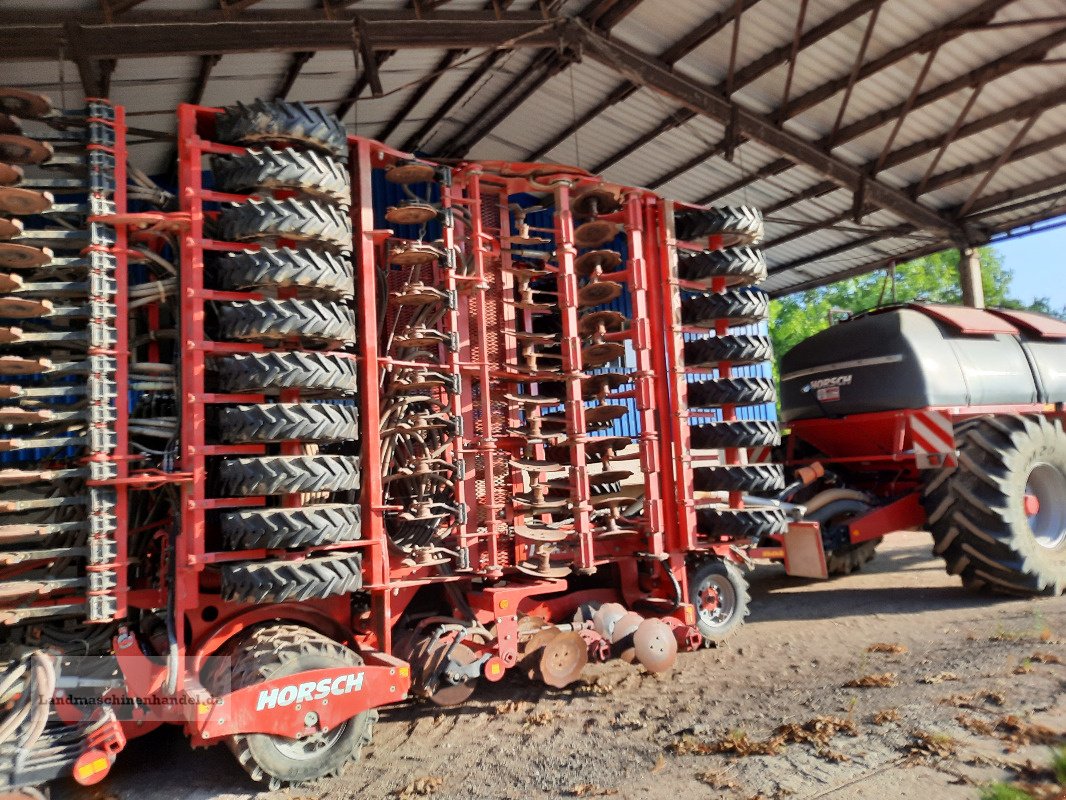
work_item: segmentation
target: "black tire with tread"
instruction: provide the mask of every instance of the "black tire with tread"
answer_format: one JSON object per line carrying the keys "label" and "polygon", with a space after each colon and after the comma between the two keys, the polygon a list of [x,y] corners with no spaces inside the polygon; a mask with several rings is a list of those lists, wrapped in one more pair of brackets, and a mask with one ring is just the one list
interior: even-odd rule
{"label": "black tire with tread", "polygon": [[342,395],[355,394],[358,386],[357,363],[355,359],[327,353],[278,351],[266,353],[232,355],[212,361],[218,385],[222,390],[230,392],[275,392],[292,389],[300,389],[306,392],[321,392]]}
{"label": "black tire with tread", "polygon": [[297,560],[288,559],[224,563],[221,569],[221,595],[224,600],[236,602],[265,603],[300,602],[311,599],[320,599],[356,591],[362,587],[361,554],[341,552]]}
{"label": "black tire with tread", "polygon": [[[314,669],[362,665],[363,659],[349,648],[310,629],[289,623],[269,623],[243,632],[239,638],[227,645],[217,658],[209,659],[216,673],[226,670],[225,679],[209,682],[209,688],[217,694],[244,688],[273,679]],[[364,746],[370,743],[378,712],[370,709],[342,723],[346,727],[329,747],[307,759],[293,759],[278,750],[275,744],[283,739],[267,734],[237,734],[227,738],[227,744],[252,779],[274,791],[284,786],[340,773],[345,765],[358,759]]]}
{"label": "black tire with tread", "polygon": [[355,406],[332,403],[270,403],[264,404],[226,406],[217,413],[220,438],[227,443],[265,443],[286,441],[329,442],[358,440],[360,436],[358,410]]}
{"label": "black tire with tread", "polygon": [[[697,609],[697,627],[703,637],[703,646],[708,647],[716,646],[735,634],[743,624],[745,619],[750,613],[750,595],[747,581],[740,569],[734,564],[714,558],[705,558],[689,566],[689,581],[690,601]],[[709,582],[719,583],[723,581],[732,587],[735,597],[735,607],[727,619],[716,623],[703,618],[699,612],[702,607],[702,596]]]}
{"label": "black tire with tread", "polygon": [[771,496],[781,491],[785,485],[783,466],[776,464],[750,464],[707,467],[698,467],[693,470],[693,486],[696,491],[717,492],[738,491],[756,495]]}
{"label": "black tire with tread", "polygon": [[218,280],[223,289],[239,291],[266,288],[296,288],[307,295],[349,298],[354,295],[354,269],[350,260],[330,253],[303,248],[297,249],[284,247],[276,249],[265,248],[226,255],[216,261]]}
{"label": "black tire with tread", "polygon": [[681,306],[681,318],[684,325],[713,328],[717,321],[726,320],[733,326],[756,324],[769,318],[769,295],[757,289],[739,289],[716,293],[703,293],[683,300]]}
{"label": "black tire with tread", "polygon": [[1039,416],[1001,415],[980,418],[956,430],[959,467],[933,473],[928,480],[924,501],[934,542],[934,552],[944,557],[949,574],[959,575],[968,588],[1015,595],[1059,595],[1066,589],[1066,540],[1052,548],[1038,544],[1024,509],[1025,489],[1034,465],[1046,464],[1066,475],[1066,435],[1060,422]]}
{"label": "black tire with tread", "polygon": [[882,537],[857,543],[839,541],[844,537],[835,537],[827,526],[835,527],[847,524],[850,520],[869,512],[872,507],[869,503],[856,499],[841,499],[829,503],[806,516],[806,520],[819,523],[822,529],[823,546],[828,575],[846,575],[858,570],[875,556],[877,547],[882,543]]}
{"label": "black tire with tread", "polygon": [[235,204],[222,210],[217,222],[220,239],[234,242],[269,242],[279,238],[296,240],[308,245],[347,251],[352,250],[352,235],[351,220],[342,208],[314,200],[282,199],[265,198]]}
{"label": "black tire with tread", "polygon": [[749,378],[739,377],[735,378],[692,382],[688,384],[688,406],[696,408],[705,408],[729,405],[744,406],[774,402],[776,395],[773,379],[767,378]]}
{"label": "black tire with tread", "polygon": [[221,528],[227,547],[234,550],[253,549],[294,549],[353,541],[361,538],[360,508],[357,504],[329,503],[294,508],[244,509],[222,513],[220,521]]}
{"label": "black tire with tread", "polygon": [[767,276],[767,266],[762,252],[758,248],[744,247],[731,247],[722,249],[697,251],[678,250],[678,276],[683,280],[689,281],[708,282],[715,278],[725,278],[728,286],[750,285],[765,280]]}
{"label": "black tire with tread", "polygon": [[302,152],[293,149],[277,150],[268,147],[236,156],[214,156],[211,165],[216,187],[220,191],[234,193],[252,193],[259,189],[276,190],[289,190],[343,206],[350,204],[351,196],[349,175],[345,166],[327,155],[313,152]]}
{"label": "black tire with tread", "polygon": [[355,491],[360,485],[359,457],[335,455],[296,455],[229,458],[223,459],[217,472],[220,496],[250,496],[295,493]]}
{"label": "black tire with tread", "polygon": [[723,362],[730,362],[737,365],[749,365],[770,360],[773,356],[773,347],[771,339],[767,336],[749,335],[723,335],[690,340],[684,343],[684,359],[687,366],[713,365]]}
{"label": "black tire with tread", "polygon": [[694,426],[689,429],[691,447],[698,449],[746,448],[755,447],[778,447],[781,442],[780,430],[776,422],[761,420],[737,420],[735,421],[710,423]]}
{"label": "black tire with tread", "polygon": [[787,530],[788,518],[784,511],[778,508],[764,508],[754,507],[743,509],[733,509],[722,507],[697,508],[697,528],[703,534],[714,537],[722,536],[746,539],[756,542],[767,536],[782,534]]}
{"label": "black tire with tread", "polygon": [[678,211],[675,216],[675,226],[676,238],[683,241],[690,241],[715,235],[722,235],[724,246],[749,245],[759,242],[763,237],[764,231],[763,216],[759,209],[748,206],[727,206],[704,209],[689,209]]}
{"label": "black tire with tread", "polygon": [[298,102],[258,99],[249,104],[241,103],[225,108],[216,120],[216,134],[218,141],[233,144],[278,144],[304,146],[326,152],[343,161],[348,157],[347,133],[342,122],[335,116],[321,108]]}
{"label": "black tire with tread", "polygon": [[354,343],[356,335],[354,312],[346,306],[331,302],[315,300],[286,300],[267,299],[256,301],[246,301],[221,304],[218,310],[219,334],[222,339],[269,342],[290,338],[312,343]]}

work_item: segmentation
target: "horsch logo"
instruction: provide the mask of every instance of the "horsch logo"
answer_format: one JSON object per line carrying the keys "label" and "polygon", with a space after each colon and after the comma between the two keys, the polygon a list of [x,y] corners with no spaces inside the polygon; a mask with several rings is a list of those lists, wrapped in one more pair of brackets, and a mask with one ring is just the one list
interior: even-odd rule
{"label": "horsch logo", "polygon": [[332,679],[326,678],[316,682],[311,681],[263,690],[259,693],[256,709],[258,711],[279,707],[286,707],[294,703],[298,703],[322,700],[330,696],[340,696],[361,690],[365,674],[361,672],[338,676]]}

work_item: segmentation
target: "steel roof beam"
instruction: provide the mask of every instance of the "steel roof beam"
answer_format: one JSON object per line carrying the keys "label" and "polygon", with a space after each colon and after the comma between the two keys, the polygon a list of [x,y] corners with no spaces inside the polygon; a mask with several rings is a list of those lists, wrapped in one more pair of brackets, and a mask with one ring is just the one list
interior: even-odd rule
{"label": "steel roof beam", "polygon": [[278,86],[273,95],[274,99],[284,100],[292,89],[302,69],[315,53],[308,51],[294,53],[291,57],[290,62],[280,81]]}
{"label": "steel roof beam", "polygon": [[380,141],[386,141],[407,118],[410,113],[426,93],[430,91],[452,65],[468,51],[462,50],[449,50],[428,75],[424,76],[417,84],[409,89],[409,96],[388,122],[383,125],[374,138]]}

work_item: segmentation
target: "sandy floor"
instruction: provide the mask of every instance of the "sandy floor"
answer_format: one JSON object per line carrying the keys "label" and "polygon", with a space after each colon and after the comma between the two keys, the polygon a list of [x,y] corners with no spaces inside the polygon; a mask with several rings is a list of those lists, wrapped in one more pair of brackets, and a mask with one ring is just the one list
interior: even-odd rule
{"label": "sandy floor", "polygon": [[[998,601],[966,593],[930,554],[927,534],[894,536],[863,572],[825,584],[787,579],[778,567],[760,567],[752,576],[753,610],[748,623],[728,647],[681,655],[672,672],[655,677],[621,661],[588,667],[582,684],[557,692],[516,677],[481,689],[467,705],[443,710],[420,704],[385,711],[367,756],[338,778],[273,794],[269,798],[375,798],[428,795],[445,800],[611,796],[622,798],[833,798],[915,798],[945,800],[978,797],[978,785],[1007,775],[1010,764],[1047,761],[1047,747],[1007,741],[1004,729],[980,732],[982,722],[993,728],[1008,716],[1066,731],[1066,665],[1044,662],[1066,661],[1066,598]],[[176,730],[165,730],[132,742],[104,783],[91,789],[58,786],[54,798],[195,799],[252,797],[251,784],[224,746],[194,753]],[[770,743],[774,754],[741,756],[709,752],[726,737],[764,747],[781,724],[805,724],[819,717],[836,717],[854,728],[821,741]],[[890,687],[844,688],[854,678],[891,673]],[[873,643],[899,644],[906,652],[867,652]]]}

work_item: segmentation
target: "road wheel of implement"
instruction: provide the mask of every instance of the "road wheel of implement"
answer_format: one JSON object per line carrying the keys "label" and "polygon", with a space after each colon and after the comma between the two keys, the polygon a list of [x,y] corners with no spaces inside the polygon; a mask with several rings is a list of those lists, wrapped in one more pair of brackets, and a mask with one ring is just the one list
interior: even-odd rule
{"label": "road wheel of implement", "polygon": [[260,603],[276,603],[324,598],[355,591],[362,587],[361,556],[357,553],[339,553],[334,555],[311,557],[300,561],[282,560],[225,563],[221,569],[221,595],[226,601]]}
{"label": "road wheel of implement", "polygon": [[270,392],[291,389],[342,394],[355,394],[358,384],[356,359],[331,354],[307,352],[272,352],[257,354],[240,354],[213,360],[219,386],[222,390],[231,392],[260,391]]}
{"label": "road wheel of implement", "polygon": [[326,155],[289,149],[279,151],[268,148],[236,156],[216,156],[211,163],[217,190],[234,193],[251,193],[258,189],[290,190],[312,197],[343,205],[350,204],[350,180],[345,166]]}
{"label": "road wheel of implement", "polygon": [[712,646],[734,635],[750,612],[750,598],[747,581],[739,568],[734,564],[716,559],[706,559],[690,567],[689,580],[690,602],[695,606],[697,628],[704,638],[704,646]]}
{"label": "road wheel of implement", "polygon": [[763,420],[738,420],[727,422],[717,422],[694,426],[689,429],[691,447],[701,449],[776,447],[781,443],[780,431],[777,423]]}
{"label": "road wheel of implement", "polygon": [[729,405],[746,406],[774,402],[776,396],[773,380],[768,378],[741,378],[736,378],[702,381],[688,384],[688,403],[690,407],[702,408]]}
{"label": "road wheel of implement", "polygon": [[219,334],[224,339],[268,342],[290,338],[295,338],[312,343],[352,343],[355,339],[355,317],[352,309],[339,304],[314,300],[267,300],[236,302],[221,305],[218,310]]}
{"label": "road wheel of implement", "polygon": [[848,530],[848,524],[851,520],[862,516],[871,510],[871,505],[863,499],[855,498],[843,498],[830,502],[818,509],[807,514],[806,519],[820,524],[828,575],[846,575],[859,568],[874,557],[877,546],[882,542],[881,538],[855,544],[850,541]]}
{"label": "road wheel of implement", "polygon": [[760,495],[773,495],[785,488],[783,466],[776,464],[750,464],[745,465],[710,467],[698,467],[693,470],[693,485],[695,490],[711,492],[720,491],[737,491]]}
{"label": "road wheel of implement", "polygon": [[217,117],[216,132],[219,141],[234,144],[263,144],[302,145],[328,153],[342,160],[347,160],[347,132],[339,119],[321,108],[298,102],[256,100],[250,104],[239,103],[226,109]]}
{"label": "road wheel of implement", "polygon": [[280,238],[295,240],[317,246],[330,246],[343,251],[350,251],[352,246],[351,221],[344,210],[336,206],[312,200],[306,200],[266,198],[262,200],[251,200],[223,209],[219,216],[218,223],[220,237],[226,241],[241,242],[245,241],[270,242]]}
{"label": "road wheel of implement", "polygon": [[[357,715],[328,731],[315,733],[300,740],[267,734],[239,734],[229,737],[227,743],[241,764],[254,780],[276,790],[289,783],[297,783],[339,773],[346,763],[358,759],[364,745],[370,743],[377,712],[370,710]],[[234,690],[314,669],[362,666],[362,658],[350,649],[309,629],[294,625],[272,624],[254,630],[239,641],[231,651],[232,665],[230,687]]]}
{"label": "road wheel of implement", "polygon": [[361,539],[360,507],[353,504],[331,503],[294,508],[251,509],[226,512],[221,515],[221,527],[227,546],[231,549],[293,549],[352,541]]}
{"label": "road wheel of implement", "polygon": [[716,365],[721,362],[730,362],[735,365],[749,365],[770,360],[773,356],[773,346],[769,337],[753,335],[722,335],[686,341],[684,345],[684,358],[686,366],[694,367]]}
{"label": "road wheel of implement", "polygon": [[713,537],[724,536],[758,541],[767,536],[784,533],[787,529],[788,520],[784,511],[778,508],[764,507],[752,507],[744,509],[736,509],[712,507],[696,509],[697,527],[700,533]]}
{"label": "road wheel of implement", "polygon": [[757,243],[763,238],[764,229],[762,213],[759,209],[746,206],[720,207],[698,210],[686,210],[678,211],[675,216],[676,239],[688,241],[720,234],[723,238],[723,246],[749,245]]}
{"label": "road wheel of implement", "polygon": [[359,457],[328,455],[302,456],[270,456],[223,459],[218,470],[219,493],[225,496],[251,496],[293,493],[328,492],[355,490],[359,488]]}
{"label": "road wheel of implement", "polygon": [[755,248],[745,247],[732,247],[718,250],[690,251],[678,250],[678,275],[682,280],[695,281],[708,281],[714,278],[724,278],[729,286],[748,285],[765,280],[767,276],[767,266],[761,251]]}
{"label": "road wheel of implement", "polygon": [[743,289],[697,295],[681,301],[681,315],[683,324],[713,328],[716,322],[726,319],[732,326],[738,326],[759,323],[769,318],[769,297],[766,293],[756,289]]}
{"label": "road wheel of implement", "polygon": [[243,290],[266,288],[293,288],[306,292],[338,297],[351,297],[354,293],[354,280],[353,265],[349,260],[330,253],[303,249],[282,248],[275,249],[263,249],[232,254],[222,257],[217,263],[219,282],[224,289]]}
{"label": "road wheel of implement", "polygon": [[[952,478],[956,471],[956,467],[947,467],[933,472],[928,472],[923,489],[922,503],[926,511],[928,525],[931,529],[945,519],[950,519],[955,509],[955,496],[952,490]],[[957,449],[966,433],[982,422],[982,418],[976,418],[957,424],[954,428],[954,436]],[[934,555],[943,556],[941,542],[934,542]],[[950,546],[951,539],[944,539],[944,547]]]}
{"label": "road wheel of implement", "polygon": [[945,507],[940,488],[927,492],[925,499],[936,551],[945,558],[949,574],[958,574],[967,587],[1011,594],[1061,594],[1066,586],[1066,435],[1060,422],[1038,417],[998,416],[979,419],[955,436],[959,450],[959,466],[947,479],[953,500]]}
{"label": "road wheel of implement", "polygon": [[329,442],[359,439],[358,409],[354,406],[329,403],[273,403],[265,404],[228,406],[220,410],[218,417],[220,437],[225,441],[232,443],[249,443],[286,441]]}

